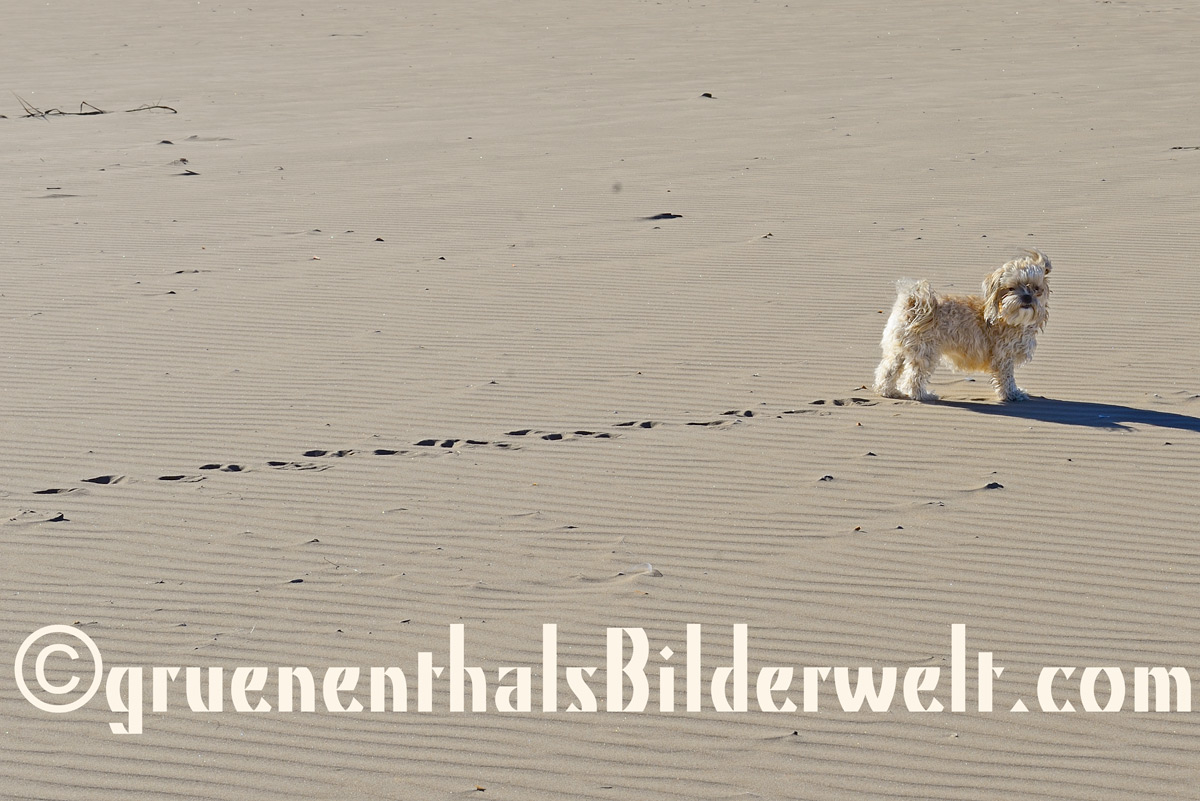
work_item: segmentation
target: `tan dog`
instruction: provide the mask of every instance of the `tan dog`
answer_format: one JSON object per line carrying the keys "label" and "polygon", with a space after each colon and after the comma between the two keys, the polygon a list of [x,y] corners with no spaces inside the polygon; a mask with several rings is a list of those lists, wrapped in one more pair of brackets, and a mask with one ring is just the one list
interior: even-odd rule
{"label": "tan dog", "polygon": [[998,397],[1004,401],[1026,400],[1030,396],[1015,383],[1014,368],[1032,358],[1036,345],[1036,336],[1048,321],[1048,276],[1052,270],[1050,260],[1039,251],[1026,251],[1024,255],[1007,263],[983,280],[983,295],[937,295],[926,281],[904,280],[898,283],[899,293],[882,337],[883,358],[875,374],[875,389],[881,396],[926,401],[937,400],[937,396],[927,391],[926,384],[940,359],[957,371],[990,373]]}

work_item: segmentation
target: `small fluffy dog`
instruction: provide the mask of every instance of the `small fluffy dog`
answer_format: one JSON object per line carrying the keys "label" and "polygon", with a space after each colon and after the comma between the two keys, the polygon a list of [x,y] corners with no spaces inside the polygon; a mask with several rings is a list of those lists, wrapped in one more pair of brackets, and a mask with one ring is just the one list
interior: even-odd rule
{"label": "small fluffy dog", "polygon": [[1020,401],[1030,397],[1015,383],[1014,368],[1032,358],[1036,345],[1036,334],[1047,324],[1049,287],[1046,279],[1051,271],[1050,259],[1036,249],[1003,265],[983,281],[983,295],[937,295],[926,281],[901,280],[898,284],[898,296],[882,337],[883,358],[876,371],[874,388],[881,396],[929,401],[938,399],[925,387],[940,359],[958,371],[990,373],[998,397],[1003,401]]}

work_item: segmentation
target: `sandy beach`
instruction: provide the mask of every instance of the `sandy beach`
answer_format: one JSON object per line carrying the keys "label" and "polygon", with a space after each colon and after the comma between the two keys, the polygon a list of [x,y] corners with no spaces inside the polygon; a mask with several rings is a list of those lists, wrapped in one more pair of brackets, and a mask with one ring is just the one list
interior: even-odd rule
{"label": "sandy beach", "polygon": [[[1200,8],[1151,0],[995,4],[846,2],[382,3],[129,3],[15,4],[3,12],[0,228],[0,561],[0,797],[18,799],[1068,799],[1194,799],[1200,725],[1164,669],[1200,694],[1200,386],[1197,260],[1200,249]],[[1016,373],[1031,401],[998,404],[985,377],[936,372],[937,403],[882,399],[869,388],[898,278],[925,278],[941,291],[976,292],[984,275],[1030,246],[1053,258],[1051,313],[1035,359]],[[280,691],[282,667],[313,675],[310,695]]]}

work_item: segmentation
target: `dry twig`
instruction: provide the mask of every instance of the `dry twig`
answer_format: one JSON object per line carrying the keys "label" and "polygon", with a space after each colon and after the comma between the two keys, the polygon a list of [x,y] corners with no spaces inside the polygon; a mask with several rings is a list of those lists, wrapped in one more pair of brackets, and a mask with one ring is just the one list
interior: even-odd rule
{"label": "dry twig", "polygon": [[[114,113],[99,108],[85,101],[81,102],[79,111],[65,111],[55,108],[42,111],[14,93],[14,97],[20,102],[25,111],[24,118],[38,117],[44,119],[50,116],[88,116]],[[124,110],[124,113],[129,113],[150,110],[164,110],[173,113],[178,113],[176,109],[168,106],[157,104],[145,104],[136,108]]]}

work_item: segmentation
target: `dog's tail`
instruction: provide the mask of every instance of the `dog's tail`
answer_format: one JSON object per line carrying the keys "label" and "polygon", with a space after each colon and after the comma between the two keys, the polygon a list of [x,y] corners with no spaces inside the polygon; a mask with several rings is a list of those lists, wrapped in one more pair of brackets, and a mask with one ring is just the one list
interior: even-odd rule
{"label": "dog's tail", "polygon": [[918,334],[932,324],[936,303],[936,295],[927,281],[922,280],[902,279],[897,284],[898,294],[891,319],[903,322],[903,327],[911,334]]}

